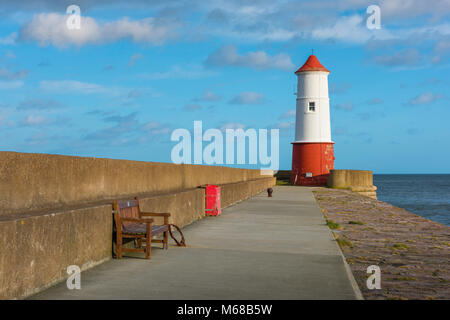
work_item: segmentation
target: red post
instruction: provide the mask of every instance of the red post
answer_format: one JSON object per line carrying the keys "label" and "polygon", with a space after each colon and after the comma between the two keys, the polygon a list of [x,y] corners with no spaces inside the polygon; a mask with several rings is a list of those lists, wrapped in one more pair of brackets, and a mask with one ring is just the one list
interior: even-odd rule
{"label": "red post", "polygon": [[206,195],[206,206],[205,204],[206,215],[211,216],[216,216],[221,214],[221,191],[220,186],[212,185],[206,185],[205,189]]}

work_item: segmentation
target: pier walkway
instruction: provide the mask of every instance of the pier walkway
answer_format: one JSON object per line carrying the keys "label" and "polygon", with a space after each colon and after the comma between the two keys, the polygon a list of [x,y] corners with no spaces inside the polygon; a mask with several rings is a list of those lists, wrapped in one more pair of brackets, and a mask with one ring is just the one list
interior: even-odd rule
{"label": "pier walkway", "polygon": [[328,228],[312,193],[313,188],[301,187],[279,186],[274,188],[273,198],[264,193],[225,209],[220,217],[207,217],[188,226],[183,229],[188,247],[184,248],[172,246],[167,250],[153,249],[151,260],[145,260],[142,254],[127,253],[123,259],[108,261],[81,274],[81,290],[69,290],[64,282],[35,295],[30,299],[354,299],[359,298],[359,292],[345,264],[341,253]]}

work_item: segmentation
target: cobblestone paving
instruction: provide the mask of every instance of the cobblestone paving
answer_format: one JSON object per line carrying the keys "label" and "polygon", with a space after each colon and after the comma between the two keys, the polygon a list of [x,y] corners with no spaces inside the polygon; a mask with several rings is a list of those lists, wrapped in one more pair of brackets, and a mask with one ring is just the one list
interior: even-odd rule
{"label": "cobblestone paving", "polygon": [[[349,191],[323,188],[316,188],[314,194],[325,217],[350,266],[365,299],[450,299],[450,227],[424,218],[384,202],[372,199]],[[378,265],[381,270],[381,289],[369,290],[366,285],[367,277],[371,275],[366,272],[369,265]]]}

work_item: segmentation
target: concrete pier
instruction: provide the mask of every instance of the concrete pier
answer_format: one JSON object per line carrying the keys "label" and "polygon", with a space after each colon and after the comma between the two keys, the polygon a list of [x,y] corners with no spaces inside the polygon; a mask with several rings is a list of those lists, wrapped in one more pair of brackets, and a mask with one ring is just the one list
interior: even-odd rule
{"label": "concrete pier", "polygon": [[32,299],[356,299],[361,297],[339,249],[312,194],[312,187],[275,187],[272,199],[264,193],[225,209],[221,216],[204,218],[182,229],[189,247],[184,248],[172,246],[167,250],[153,249],[151,260],[145,260],[141,254],[128,253],[123,259],[106,262],[81,274],[81,290],[68,290],[65,281],[30,298]]}

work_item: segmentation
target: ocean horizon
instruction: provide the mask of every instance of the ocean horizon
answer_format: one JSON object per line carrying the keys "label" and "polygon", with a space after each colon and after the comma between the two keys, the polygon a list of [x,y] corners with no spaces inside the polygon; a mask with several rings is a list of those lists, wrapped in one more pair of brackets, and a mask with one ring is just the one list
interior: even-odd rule
{"label": "ocean horizon", "polygon": [[373,178],[375,187],[377,185],[377,195],[378,199],[404,209],[428,219],[450,226],[450,174],[374,174]]}

